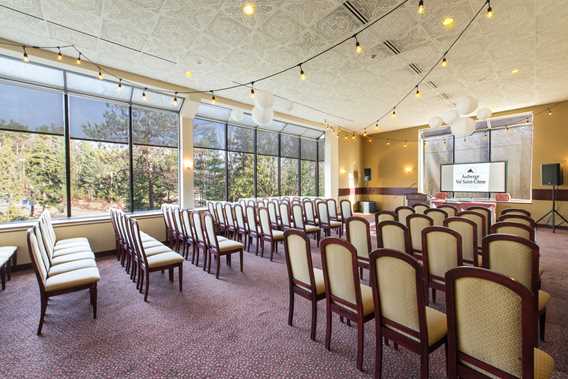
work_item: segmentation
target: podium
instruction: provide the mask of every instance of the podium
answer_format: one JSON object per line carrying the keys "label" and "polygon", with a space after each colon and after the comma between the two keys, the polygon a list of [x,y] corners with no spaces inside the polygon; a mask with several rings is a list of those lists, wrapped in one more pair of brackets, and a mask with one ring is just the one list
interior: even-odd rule
{"label": "podium", "polygon": [[407,206],[412,207],[416,204],[421,203],[430,205],[430,202],[429,197],[427,194],[419,193],[411,193],[405,195],[406,201]]}

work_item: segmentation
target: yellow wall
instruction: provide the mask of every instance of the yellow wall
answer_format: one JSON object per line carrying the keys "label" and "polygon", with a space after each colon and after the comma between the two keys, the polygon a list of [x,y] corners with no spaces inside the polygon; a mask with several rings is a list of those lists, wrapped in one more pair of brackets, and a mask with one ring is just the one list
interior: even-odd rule
{"label": "yellow wall", "polygon": [[[362,146],[362,138],[356,135],[354,140],[351,135],[349,135],[342,133],[338,141],[339,163],[339,176],[338,187],[341,189],[353,189],[363,186]],[[347,196],[339,196],[339,199],[348,199],[354,204],[357,199],[356,195],[349,195]]]}
{"label": "yellow wall", "polygon": [[[366,186],[371,187],[396,187],[400,188],[417,187],[418,177],[418,130],[422,127],[416,127],[372,135],[373,143],[366,142],[361,144],[362,167],[370,167],[372,171],[372,179]],[[565,175],[564,185],[559,188],[568,190],[567,176],[568,166],[568,101],[555,104],[549,104],[513,110],[496,114],[498,116],[527,112],[533,112],[534,116],[532,176],[533,189],[543,188],[550,189],[541,185],[540,170],[541,164],[559,162],[563,164]],[[515,207],[529,210],[536,219],[550,209],[550,201],[535,200],[527,204],[517,203],[498,204],[498,209]],[[359,196],[358,200],[370,200],[377,201],[380,208],[389,210],[403,203],[403,196],[367,195],[369,196]],[[558,202],[559,210],[563,215],[568,216],[568,202]],[[403,148],[404,140],[409,140],[407,148]],[[386,146],[386,139],[391,139],[391,146]],[[552,115],[548,115],[547,108],[552,108]],[[412,172],[405,172],[407,167],[412,168]]]}

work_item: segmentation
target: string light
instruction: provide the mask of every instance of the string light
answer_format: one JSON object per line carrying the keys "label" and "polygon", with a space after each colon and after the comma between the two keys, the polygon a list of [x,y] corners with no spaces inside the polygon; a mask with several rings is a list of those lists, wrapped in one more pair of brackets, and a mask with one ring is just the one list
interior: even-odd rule
{"label": "string light", "polygon": [[404,141],[403,147],[406,148],[407,148],[408,144],[407,141]]}
{"label": "string light", "polygon": [[357,54],[361,54],[363,51],[363,49],[359,41],[358,40],[357,35],[354,35],[355,42],[356,42],[355,46],[355,50]]}
{"label": "string light", "polygon": [[251,98],[255,98],[254,82],[252,82],[251,85],[250,96]]}
{"label": "string light", "polygon": [[396,108],[393,108],[391,115],[391,117],[395,118],[397,116],[396,112]]}
{"label": "string light", "polygon": [[446,57],[447,56],[444,56],[441,63],[441,66],[445,68],[446,67],[448,66],[448,61]]}
{"label": "string light", "polygon": [[355,133],[353,131],[352,136],[352,140],[355,141],[356,137]]}
{"label": "string light", "polygon": [[422,95],[418,86],[417,84],[416,89],[415,96],[418,98],[420,98]]}
{"label": "string light", "polygon": [[178,93],[177,90],[174,95],[173,102],[172,100],[173,104],[173,105],[177,106],[178,105],[178,101],[177,97]]}
{"label": "string light", "polygon": [[29,63],[29,57],[27,53],[26,48],[27,47],[23,46],[23,60],[25,63]]}
{"label": "string light", "polygon": [[306,76],[303,70],[302,65],[303,64],[299,64],[300,72],[300,79],[302,80],[306,80]]}
{"label": "string light", "polygon": [[142,97],[144,101],[147,101],[147,97],[146,92],[147,88],[144,88],[143,92],[142,93]]}
{"label": "string light", "polygon": [[256,5],[254,2],[250,1],[246,1],[245,3],[244,1],[242,8],[242,12],[247,16],[253,16],[256,10]]}
{"label": "string light", "polygon": [[379,126],[379,122],[377,121],[375,125],[375,126],[378,130]]}
{"label": "string light", "polygon": [[387,139],[386,141],[386,145],[389,146],[390,146],[390,139]]}
{"label": "string light", "polygon": [[216,104],[216,98],[214,92],[215,91],[211,91],[211,102],[212,104]]}
{"label": "string light", "polygon": [[367,137],[367,133],[366,128],[363,133],[363,136],[366,137]]}
{"label": "string light", "polygon": [[547,110],[547,114],[548,116],[552,116],[552,112],[551,108],[548,108]]}
{"label": "string light", "polygon": [[82,63],[81,58],[81,53],[79,53],[77,58],[76,60],[76,64],[79,65]]}
{"label": "string light", "polygon": [[493,18],[494,14],[491,4],[490,0],[488,0],[487,3],[488,5],[486,13],[486,17],[490,19]]}
{"label": "string light", "polygon": [[117,86],[117,90],[120,91],[121,91],[122,87],[122,79],[119,79],[119,82]]}
{"label": "string light", "polygon": [[101,70],[99,70],[98,74],[98,78],[99,80],[103,80],[104,76],[103,78],[103,74]]}
{"label": "string light", "polygon": [[63,58],[63,56],[60,48],[58,46],[58,53],[57,58],[60,62]]}
{"label": "string light", "polygon": [[417,10],[418,14],[422,15],[426,13],[425,12],[424,1],[422,0],[420,0],[418,5],[418,9]]}

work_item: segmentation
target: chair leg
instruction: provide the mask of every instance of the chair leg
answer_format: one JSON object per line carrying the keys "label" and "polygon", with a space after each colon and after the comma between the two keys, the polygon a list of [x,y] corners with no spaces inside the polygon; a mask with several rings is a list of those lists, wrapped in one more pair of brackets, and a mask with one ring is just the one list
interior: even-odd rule
{"label": "chair leg", "polygon": [[358,347],[357,348],[357,368],[361,371],[363,371],[363,367],[364,347],[364,324],[362,319],[357,322]]}
{"label": "chair leg", "polygon": [[0,267],[0,277],[2,290],[5,290],[6,280],[6,270],[5,266],[1,266],[3,267]]}
{"label": "chair leg", "polygon": [[182,292],[183,274],[183,264],[180,264],[178,267],[178,272],[179,288],[180,292]]}
{"label": "chair leg", "polygon": [[149,271],[146,271],[145,276],[145,290],[144,301],[147,302],[148,295],[149,291]]}
{"label": "chair leg", "polygon": [[331,310],[328,305],[326,308],[326,328],[325,345],[326,350],[330,350],[331,337],[332,327],[332,317]]}
{"label": "chair leg", "polygon": [[294,303],[294,294],[292,286],[290,284],[289,289],[289,310],[288,321],[288,325],[291,326],[293,325]]}
{"label": "chair leg", "polygon": [[274,260],[273,259],[273,257],[275,249],[275,241],[273,240],[271,240],[271,244],[270,261]]}
{"label": "chair leg", "polygon": [[213,257],[211,252],[209,249],[207,256],[208,257],[207,260],[208,261],[207,270],[208,273],[211,273],[211,261]]}
{"label": "chair leg", "polygon": [[144,278],[144,274],[142,270],[142,267],[140,267],[139,272],[140,283],[139,288],[139,293],[141,293],[142,294],[145,282]]}
{"label": "chair leg", "polygon": [[216,258],[216,279],[219,279],[220,266],[220,262],[221,256],[216,254],[215,256]]}
{"label": "chair leg", "polygon": [[545,336],[546,316],[546,308],[540,313],[539,318],[539,327],[540,341],[545,342]]}
{"label": "chair leg", "polygon": [[435,305],[436,302],[436,290],[435,288],[431,288],[432,296],[432,300]]}
{"label": "chair leg", "polygon": [[91,304],[93,308],[93,319],[97,319],[97,288],[96,283],[94,286],[90,288],[90,292]]}
{"label": "chair leg", "polygon": [[312,312],[311,331],[311,338],[314,342],[316,339],[317,319],[317,301],[314,297],[312,300]]}
{"label": "chair leg", "polygon": [[244,254],[242,248],[239,252],[240,258],[240,272],[243,272],[243,262],[244,256],[243,258]]}
{"label": "chair leg", "polygon": [[47,298],[42,292],[41,297],[41,308],[40,319],[38,328],[37,333],[38,336],[41,335],[43,325],[46,311],[47,305]]}
{"label": "chair leg", "polygon": [[375,345],[375,377],[376,379],[380,379],[382,374],[382,356],[383,350],[382,337],[380,332],[376,334]]}
{"label": "chair leg", "polygon": [[421,368],[421,373],[420,375],[421,379],[427,379],[429,375],[429,357],[427,352],[422,352],[421,357],[421,365],[420,370]]}

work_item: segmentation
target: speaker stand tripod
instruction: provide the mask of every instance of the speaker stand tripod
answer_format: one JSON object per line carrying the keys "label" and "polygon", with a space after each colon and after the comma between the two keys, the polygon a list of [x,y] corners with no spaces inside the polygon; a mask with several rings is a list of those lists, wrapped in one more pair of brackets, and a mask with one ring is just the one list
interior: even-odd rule
{"label": "speaker stand tripod", "polygon": [[[538,224],[544,219],[548,217],[547,222],[546,220],[546,225],[551,225],[554,233],[557,227],[564,223],[568,224],[568,220],[561,215],[556,209],[556,192],[557,190],[556,185],[553,185],[552,192],[552,209],[536,221],[536,224]],[[556,215],[562,220],[557,226],[556,222]]]}

